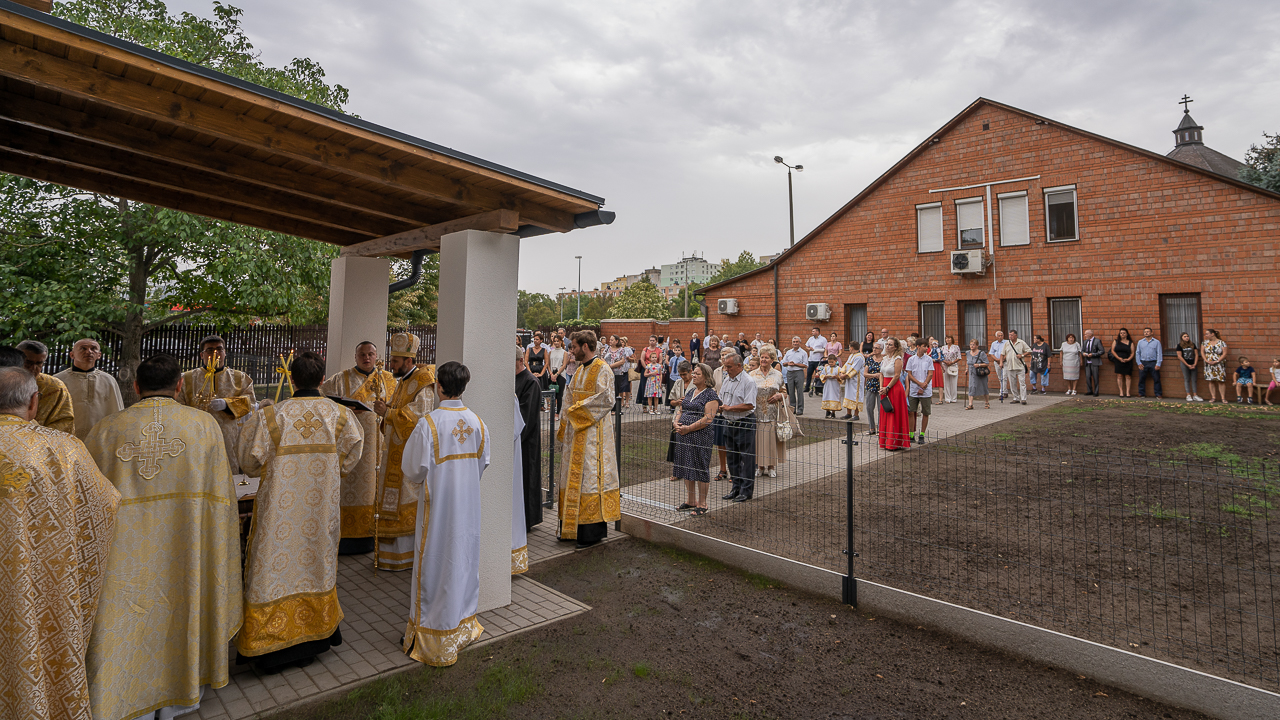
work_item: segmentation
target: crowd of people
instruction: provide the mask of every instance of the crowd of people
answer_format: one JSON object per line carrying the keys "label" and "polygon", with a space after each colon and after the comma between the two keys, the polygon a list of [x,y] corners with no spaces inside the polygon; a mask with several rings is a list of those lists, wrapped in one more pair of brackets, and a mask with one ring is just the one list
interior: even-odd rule
{"label": "crowd of people", "polygon": [[[0,348],[0,541],[8,553],[0,568],[0,607],[10,651],[0,658],[0,718],[168,718],[196,710],[206,690],[228,684],[231,657],[265,675],[304,665],[342,641],[337,584],[339,554],[371,554],[378,571],[413,571],[403,651],[418,662],[446,666],[483,631],[477,620],[481,524],[479,483],[493,447],[486,422],[461,402],[471,374],[463,364],[419,365],[419,337],[401,332],[392,337],[385,371],[374,342],[356,345],[353,366],[328,378],[323,357],[304,351],[287,365],[292,396],[279,402],[258,398],[249,376],[226,365],[225,341],[210,335],[199,346],[200,366],[187,372],[167,353],[146,358],[134,371],[131,388],[139,399],[125,408],[116,378],[98,368],[99,345],[88,339],[75,343],[71,368],[55,377],[42,372],[49,349],[34,340]],[[598,357],[595,334],[585,330],[571,336],[570,401],[557,440],[585,462],[560,467],[559,538],[585,548],[602,540],[620,508],[616,458],[605,421],[615,398],[612,369]],[[514,470],[511,574],[526,570],[528,526],[541,520],[540,481],[530,503],[522,471],[539,447],[522,447],[522,410],[515,397]],[[242,536],[237,490],[259,477],[247,537]],[[550,352],[533,352],[542,369],[558,379],[568,363],[552,353],[564,343],[557,337]],[[535,409],[541,398],[540,382],[524,371],[534,386]],[[525,352],[517,353],[517,372],[524,369]]]}

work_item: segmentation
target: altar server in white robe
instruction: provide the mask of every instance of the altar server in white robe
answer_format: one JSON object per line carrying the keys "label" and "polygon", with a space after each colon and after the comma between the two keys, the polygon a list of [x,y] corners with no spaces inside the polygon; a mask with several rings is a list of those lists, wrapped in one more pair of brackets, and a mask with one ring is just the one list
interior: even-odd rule
{"label": "altar server in white robe", "polygon": [[415,530],[410,616],[403,640],[403,650],[414,659],[432,666],[447,666],[456,663],[457,653],[480,636],[483,630],[476,617],[479,597],[479,569],[481,514],[480,479],[490,460],[490,437],[484,423],[459,400],[471,376],[465,365],[450,361],[437,368],[436,393],[441,401],[437,408],[417,423],[404,447],[401,466],[404,482],[422,486]]}
{"label": "altar server in white robe", "polygon": [[[512,563],[511,568],[511,575],[522,574],[528,570],[527,531],[525,525],[525,515],[520,511],[524,508],[526,490],[523,480],[523,463],[513,461]],[[513,458],[522,458],[522,432],[525,427],[518,395],[515,399],[515,413]]]}
{"label": "altar server in white robe", "polygon": [[844,393],[842,403],[846,413],[842,419],[849,420],[858,420],[865,404],[865,380],[862,375],[866,359],[863,353],[851,349],[849,357],[842,366],[839,372],[839,377],[843,382]]}
{"label": "altar server in white robe", "polygon": [[65,385],[71,397],[71,404],[74,409],[74,434],[83,441],[92,429],[103,418],[122,411],[124,407],[117,379],[95,366],[102,355],[99,343],[92,338],[83,338],[74,343],[71,354],[72,367],[53,375]]}

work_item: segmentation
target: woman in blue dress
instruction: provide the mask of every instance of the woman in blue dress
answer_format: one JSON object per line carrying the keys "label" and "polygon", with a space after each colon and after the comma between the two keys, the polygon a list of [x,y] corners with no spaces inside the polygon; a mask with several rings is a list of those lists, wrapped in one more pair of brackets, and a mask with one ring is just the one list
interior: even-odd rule
{"label": "woman in blue dress", "polygon": [[710,480],[709,465],[711,460],[713,435],[712,424],[720,405],[720,399],[711,384],[711,369],[705,363],[698,363],[693,368],[690,379],[690,385],[681,404],[681,412],[672,423],[677,436],[673,477],[684,481],[687,489],[687,500],[676,510],[690,510],[696,515],[706,514]]}

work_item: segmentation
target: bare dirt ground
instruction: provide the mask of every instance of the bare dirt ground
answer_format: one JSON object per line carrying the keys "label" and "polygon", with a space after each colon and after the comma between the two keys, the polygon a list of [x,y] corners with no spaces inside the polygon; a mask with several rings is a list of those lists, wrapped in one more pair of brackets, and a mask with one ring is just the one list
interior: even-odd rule
{"label": "bare dirt ground", "polygon": [[1200,714],[1169,707],[1103,686],[1087,678],[1026,663],[958,641],[944,634],[883,620],[842,605],[720,566],[714,562],[631,539],[539,564],[529,571],[534,579],[594,606],[591,612],[463,653],[455,666],[446,669],[422,668],[375,682],[338,700],[290,713],[286,717],[310,720],[421,718],[795,718],[1070,718],[1202,718]]}
{"label": "bare dirt ground", "polygon": [[[1280,413],[1236,407],[1087,399],[1065,403],[854,468],[854,576],[1176,662],[1273,690],[1280,690],[1276,592],[1280,582]],[[842,572],[846,569],[845,472],[837,468],[823,479],[688,522],[689,529]]]}

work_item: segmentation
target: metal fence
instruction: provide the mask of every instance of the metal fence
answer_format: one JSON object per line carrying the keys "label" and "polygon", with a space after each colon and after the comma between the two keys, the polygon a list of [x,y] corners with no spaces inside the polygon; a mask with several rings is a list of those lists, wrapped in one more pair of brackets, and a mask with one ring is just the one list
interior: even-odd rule
{"label": "metal fence", "polygon": [[[1280,501],[1280,470],[1275,462],[1205,459],[1164,451],[1081,450],[1066,443],[1021,443],[966,434],[953,437],[934,435],[907,451],[887,452],[862,424],[804,418],[771,473],[758,474],[750,501],[729,501],[731,480],[711,480],[706,514],[677,510],[681,504],[699,504],[698,488],[673,479],[671,456],[690,457],[691,444],[672,433],[671,414],[650,415],[633,407],[617,414],[624,512],[845,574],[847,602],[856,603],[856,579],[863,579],[1146,655],[1272,690],[1280,690],[1280,651],[1276,597],[1280,571],[1276,506]],[[716,478],[722,463],[718,449],[710,456],[710,477]],[[767,443],[774,427],[763,424],[753,437]]]}
{"label": "metal fence", "polygon": [[[158,353],[166,353],[177,357],[184,367],[194,367],[198,364],[199,342],[208,335],[219,335],[225,339],[229,366],[248,373],[256,384],[269,384],[279,379],[274,370],[281,356],[287,356],[291,352],[315,351],[323,356],[327,353],[327,326],[256,325],[244,327],[233,327],[208,324],[173,324],[160,327],[142,336],[141,357],[145,358]],[[435,362],[436,330],[434,325],[388,329],[384,339],[383,354],[385,358],[392,334],[406,331],[418,335],[422,341],[418,357],[419,362]],[[122,345],[120,335],[109,335],[99,340],[104,354],[98,366],[113,375],[118,373]],[[71,345],[50,345],[45,372],[53,373],[70,366]],[[349,355],[354,352],[354,347],[338,350]]]}

